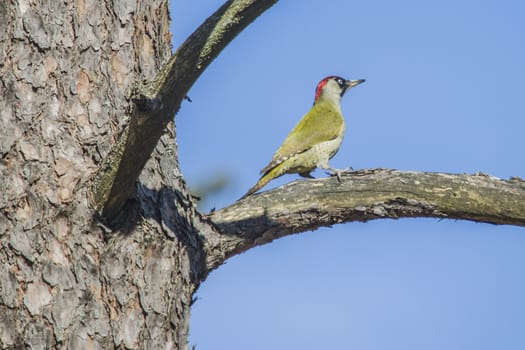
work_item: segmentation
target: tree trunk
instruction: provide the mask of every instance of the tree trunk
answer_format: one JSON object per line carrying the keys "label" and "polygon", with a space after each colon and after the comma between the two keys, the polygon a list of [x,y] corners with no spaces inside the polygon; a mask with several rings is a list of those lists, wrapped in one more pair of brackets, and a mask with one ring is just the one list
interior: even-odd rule
{"label": "tree trunk", "polygon": [[2,175],[0,201],[0,347],[41,349],[186,348],[191,296],[204,276],[199,237],[195,234],[194,207],[178,170],[173,125],[164,135],[142,173],[134,195],[110,229],[99,221],[90,205],[91,179],[129,121],[129,91],[136,80],[152,79],[170,55],[170,43],[168,4],[166,0],[128,1],[24,1],[0,1],[0,120],[1,125],[0,150]]}

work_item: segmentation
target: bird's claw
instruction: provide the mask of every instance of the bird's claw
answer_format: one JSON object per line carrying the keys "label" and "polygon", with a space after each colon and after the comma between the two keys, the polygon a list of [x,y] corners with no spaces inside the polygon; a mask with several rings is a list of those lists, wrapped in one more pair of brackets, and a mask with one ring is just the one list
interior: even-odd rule
{"label": "bird's claw", "polygon": [[334,176],[337,178],[338,182],[341,182],[341,174],[347,172],[353,171],[353,168],[351,167],[346,167],[348,168],[340,169],[330,169],[327,171],[325,172],[330,176]]}

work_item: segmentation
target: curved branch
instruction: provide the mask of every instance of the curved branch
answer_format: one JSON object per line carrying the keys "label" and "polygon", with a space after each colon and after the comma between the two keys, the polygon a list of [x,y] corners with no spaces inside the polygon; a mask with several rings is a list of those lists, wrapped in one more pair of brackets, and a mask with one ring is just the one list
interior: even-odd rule
{"label": "curved branch", "polygon": [[133,191],[135,182],[169,123],[180,107],[181,103],[194,82],[226,45],[234,39],[242,30],[278,0],[230,0],[223,5],[198,28],[180,47],[161,70],[155,79],[136,87],[134,93],[135,109],[129,126],[122,134],[121,138],[103,164],[94,180],[93,189],[93,204],[102,215],[108,219],[115,217]]}
{"label": "curved branch", "polygon": [[213,252],[222,250],[222,259],[245,251],[254,246],[264,244],[283,236],[344,222],[365,221],[376,219],[410,217],[426,217],[459,219],[498,224],[525,226],[525,181],[518,178],[503,180],[480,173],[472,175],[400,171],[384,169],[372,169],[348,172],[341,175],[341,183],[335,178],[296,181],[273,190],[249,197],[211,214],[207,216],[222,234],[220,240],[209,243],[209,250],[208,268],[215,268],[221,259],[214,256]]}

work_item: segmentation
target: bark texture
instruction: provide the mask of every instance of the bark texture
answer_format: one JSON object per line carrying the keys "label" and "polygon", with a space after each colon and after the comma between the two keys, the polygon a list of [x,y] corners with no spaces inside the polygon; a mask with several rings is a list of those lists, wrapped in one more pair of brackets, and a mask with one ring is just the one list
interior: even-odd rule
{"label": "bark texture", "polygon": [[168,5],[166,0],[78,1],[0,1],[0,122],[1,126],[0,149],[1,164],[0,203],[0,347],[42,349],[185,348],[191,297],[202,276],[193,208],[178,171],[173,126],[165,134],[144,170],[134,198],[129,202],[113,232],[100,224],[90,206],[91,179],[129,121],[130,107],[129,91],[135,81],[153,78],[170,56],[170,43]]}
{"label": "bark texture", "polygon": [[[399,171],[387,169],[370,169],[348,172],[342,175],[340,182],[335,178],[296,181],[285,186],[250,197],[210,214],[209,218],[222,233],[222,240],[211,243],[219,245],[211,251],[219,251],[227,257],[287,235],[343,222],[364,221],[386,218],[419,217],[428,217],[458,219],[497,224],[507,224],[525,226],[525,181],[518,178],[503,180],[480,173],[472,175]],[[209,260],[209,268],[214,268],[215,260]]]}

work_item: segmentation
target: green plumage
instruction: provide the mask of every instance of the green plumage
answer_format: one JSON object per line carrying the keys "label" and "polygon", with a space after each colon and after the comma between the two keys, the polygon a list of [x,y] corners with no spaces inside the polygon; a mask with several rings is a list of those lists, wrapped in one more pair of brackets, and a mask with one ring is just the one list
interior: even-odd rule
{"label": "green plumage", "polygon": [[[308,152],[316,145],[320,145],[324,142],[341,138],[341,141],[344,133],[345,124],[338,105],[327,100],[321,99],[316,102],[312,108],[295,126],[275,153],[270,162],[266,167],[261,170],[262,177],[258,181],[243,197],[243,198],[257,191],[264,186],[271,180],[286,174],[299,173],[305,176],[316,167],[322,154],[316,154],[323,152],[322,148],[317,152]],[[332,157],[337,150],[332,152],[332,154],[326,155],[326,160]]]}
{"label": "green plumage", "polygon": [[259,190],[271,180],[285,174],[297,173],[305,177],[310,177],[309,173],[317,167],[331,171],[339,176],[340,170],[329,167],[328,160],[334,156],[340,147],[345,131],[345,124],[340,108],[340,99],[347,90],[365,81],[363,80],[348,80],[335,76],[329,76],[320,81],[316,88],[315,101],[313,106],[310,110],[295,126],[275,153],[267,166],[261,170],[262,176],[254,186],[247,191],[243,198]]}
{"label": "green plumage", "polygon": [[[344,120],[339,110],[339,107],[334,105],[328,101],[319,100],[312,108],[295,126],[275,153],[271,161],[266,167],[261,170],[261,174],[265,174],[271,169],[293,156],[309,150],[313,146],[322,142],[332,140],[338,137],[344,129]],[[287,173],[297,173],[301,171],[290,171]]]}

